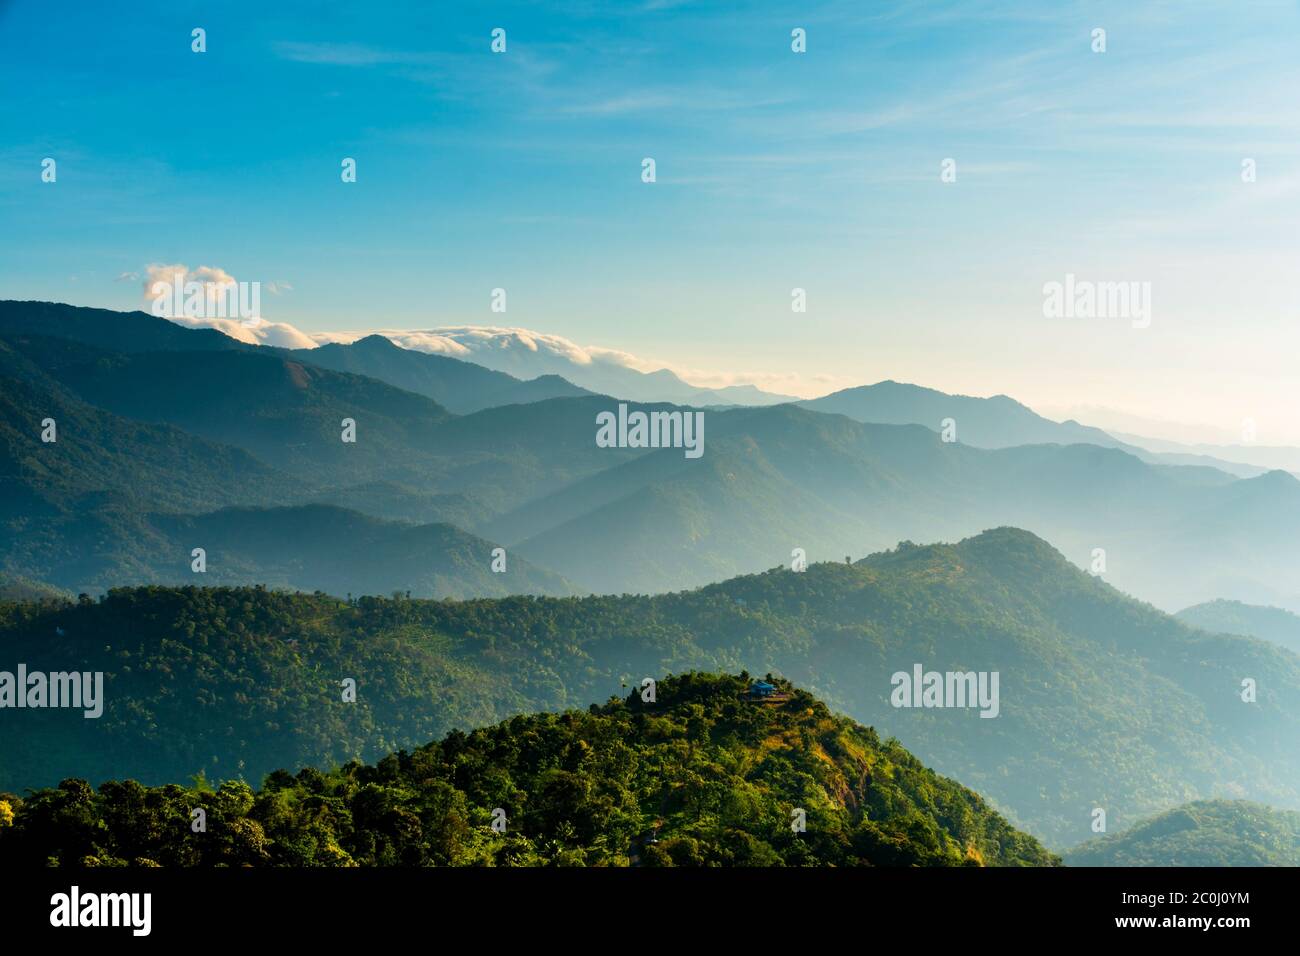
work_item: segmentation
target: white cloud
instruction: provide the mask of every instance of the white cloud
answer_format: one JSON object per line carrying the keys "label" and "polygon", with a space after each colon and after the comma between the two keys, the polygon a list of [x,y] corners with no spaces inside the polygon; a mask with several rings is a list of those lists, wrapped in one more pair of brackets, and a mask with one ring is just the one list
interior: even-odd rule
{"label": "white cloud", "polygon": [[405,330],[383,329],[360,331],[321,333],[312,336],[319,342],[350,342],[372,334],[382,335],[404,348],[488,364],[503,365],[520,365],[526,362],[541,369],[557,371],[568,366],[590,367],[602,365],[648,372],[665,368],[664,364],[647,361],[627,352],[599,347],[582,346],[564,337],[515,327],[469,326],[453,326],[424,330]]}
{"label": "white cloud", "polygon": [[[234,276],[219,267],[201,266],[192,271],[187,265],[153,263],[146,266],[143,287],[145,301],[152,306],[159,297],[171,295],[170,290],[178,286],[183,289],[190,283],[197,283],[203,294],[206,315],[195,316],[176,314],[164,316],[177,324],[192,328],[213,328],[242,343],[289,348],[315,348],[318,343],[291,324],[268,321],[260,315],[260,293],[247,299],[258,306],[251,315],[222,316],[214,306],[219,296],[239,283]],[[278,295],[293,288],[289,283],[279,280],[266,285],[270,291]],[[239,302],[246,301],[241,293]],[[136,274],[123,273],[123,277]]]}
{"label": "white cloud", "polygon": [[151,303],[165,293],[160,290],[159,284],[184,287],[187,283],[195,282],[203,286],[206,298],[210,299],[219,293],[225,287],[236,284],[235,278],[220,268],[201,266],[192,272],[185,264],[165,264],[151,263],[145,267],[146,277],[143,284],[143,292],[146,301]]}
{"label": "white cloud", "polygon": [[296,62],[342,66],[362,66],[419,61],[423,58],[419,55],[367,46],[353,43],[303,42],[282,41],[274,44],[275,52],[282,58]]}
{"label": "white cloud", "polygon": [[578,384],[590,383],[589,387],[600,388],[600,373],[628,370],[644,373],[668,370],[693,387],[713,389],[746,384],[782,394],[812,397],[859,382],[817,375],[812,381],[792,373],[735,373],[686,367],[649,359],[618,349],[581,345],[561,336],[518,327],[454,326],[420,330],[377,329],[313,334],[316,342],[351,342],[371,334],[380,334],[401,347],[461,359],[527,378],[549,373],[582,380]]}
{"label": "white cloud", "polygon": [[170,318],[174,323],[192,328],[214,328],[230,337],[247,344],[291,348],[315,348],[319,343],[292,325],[258,319],[248,321],[226,318],[192,318],[182,316]]}
{"label": "white cloud", "polygon": [[[513,374],[525,379],[544,374],[557,374],[594,389],[615,388],[628,372],[649,373],[669,371],[693,388],[712,389],[746,385],[781,394],[810,397],[855,383],[818,375],[812,380],[794,374],[740,373],[682,367],[611,348],[581,345],[565,337],[518,327],[474,326],[450,326],[427,329],[374,329],[310,333],[284,322],[271,322],[259,315],[247,318],[211,316],[168,316],[172,322],[192,328],[213,328],[241,342],[289,348],[314,348],[327,343],[349,343],[378,333],[403,348],[451,357]],[[184,264],[151,264],[145,268],[144,297],[152,305],[156,284],[200,283],[209,300],[237,279],[221,268],[204,266],[192,270]],[[262,286],[278,296],[294,288],[289,282],[278,280]]]}

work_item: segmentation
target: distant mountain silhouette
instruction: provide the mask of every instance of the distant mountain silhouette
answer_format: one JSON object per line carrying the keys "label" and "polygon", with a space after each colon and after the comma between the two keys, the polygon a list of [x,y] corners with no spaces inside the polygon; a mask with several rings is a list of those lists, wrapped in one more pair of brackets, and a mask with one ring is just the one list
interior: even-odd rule
{"label": "distant mountain silhouette", "polygon": [[667,368],[643,372],[616,359],[580,353],[574,343],[525,329],[466,327],[436,330],[439,335],[452,339],[465,349],[467,360],[525,379],[546,375],[557,375],[589,391],[630,401],[701,406],[767,405],[794,400],[790,396],[769,393],[751,385],[704,388],[691,385]]}
{"label": "distant mountain silhouette", "polygon": [[[210,440],[240,447],[276,468],[307,481],[358,482],[401,473],[416,477],[415,467],[431,455],[433,429],[450,414],[433,401],[367,377],[336,372],[260,350],[232,350],[111,353],[54,337],[20,336],[7,341],[81,399],[127,418],[176,426]],[[345,418],[356,422],[357,439],[353,444],[342,441]]]}
{"label": "distant mountain silhouette", "polygon": [[[126,511],[199,514],[219,507],[327,504],[395,522],[453,525],[557,573],[583,590],[655,592],[693,586],[788,561],[797,547],[814,559],[867,553],[903,539],[954,539],[997,525],[1021,526],[1047,537],[1078,565],[1097,568],[1106,580],[1171,610],[1220,596],[1300,610],[1300,482],[1282,471],[1241,479],[1217,468],[1169,465],[1106,443],[1105,434],[1070,423],[1052,423],[1008,398],[973,400],[890,382],[829,397],[855,417],[794,404],[706,410],[703,458],[687,459],[681,450],[597,446],[596,418],[617,408],[615,398],[593,394],[500,405],[506,394],[566,387],[564,382],[509,383],[493,372],[369,339],[325,353],[342,365],[360,363],[386,376],[465,397],[475,391],[492,406],[460,416],[430,398],[373,377],[310,364],[291,351],[252,347],[118,351],[65,338],[21,332],[5,336],[13,396],[35,388],[49,392],[10,410],[15,491],[6,503],[17,522],[37,517],[58,497],[69,514],[95,521]],[[39,425],[56,396],[74,414],[112,417],[115,439],[65,444],[58,459],[39,455]],[[129,345],[141,336],[208,342],[211,337],[141,314],[112,326]],[[98,311],[35,308],[84,337],[105,328]],[[169,466],[161,452],[166,426],[186,435],[165,451],[180,458]],[[958,442],[941,441],[939,410],[956,421]],[[57,542],[80,540],[65,529],[44,538],[29,529],[24,538]],[[136,468],[120,449],[137,448],[153,464]],[[857,417],[924,420],[925,425],[862,422]],[[79,476],[41,475],[56,460]],[[120,435],[121,429],[154,430],[147,442]],[[634,410],[672,412],[676,406],[632,404]],[[356,442],[344,442],[344,420],[355,422]],[[47,553],[42,567],[69,561]]]}
{"label": "distant mountain silhouette", "polygon": [[1236,601],[1217,599],[1180,610],[1176,615],[1180,620],[1208,631],[1254,637],[1278,644],[1300,654],[1300,616],[1281,608],[1251,605]]}
{"label": "distant mountain silhouette", "polygon": [[[1079,564],[1091,566],[1097,547],[1105,551],[1105,579],[1171,609],[1226,590],[1300,607],[1300,587],[1294,574],[1300,529],[1300,482],[1281,472],[1240,480],[1214,470],[1150,465],[1118,449],[1089,445],[1028,445],[992,450],[942,442],[938,433],[916,426],[864,424],[787,405],[706,413],[707,453],[695,462],[675,450],[654,451],[608,467],[504,512],[479,526],[489,537],[514,543],[523,554],[597,591],[665,591],[788,561],[796,546],[818,559],[879,549],[903,538],[952,539],[995,525],[1019,525],[1047,536]],[[556,412],[545,432],[571,432]],[[530,407],[538,416],[549,410],[545,403]],[[463,429],[469,420],[457,420],[447,430]]]}
{"label": "distant mountain silhouette", "polygon": [[214,329],[191,329],[141,311],[125,312],[38,301],[0,300],[0,338],[21,334],[63,338],[115,352],[215,350],[237,350],[250,348]]}
{"label": "distant mountain silhouette", "polygon": [[1141,822],[1119,833],[1093,839],[1071,850],[1066,857],[1067,866],[1171,867],[1300,866],[1300,814],[1240,800],[1214,800],[1189,803]]}
{"label": "distant mountain silhouette", "polygon": [[950,394],[920,386],[892,381],[885,381],[871,385],[846,389],[799,404],[812,410],[845,415],[860,422],[888,424],[920,424],[939,432],[944,421],[951,418],[957,442],[993,449],[1030,444],[1092,444],[1100,447],[1119,448],[1149,463],[1214,468],[1239,477],[1253,477],[1268,470],[1246,463],[1204,455],[1154,452],[1120,440],[1105,431],[1070,420],[1061,423],[1046,418],[1004,394],[986,398]]}
{"label": "distant mountain silhouette", "polygon": [[458,359],[402,348],[380,335],[371,335],[350,344],[327,344],[315,349],[284,350],[298,360],[325,368],[367,376],[432,399],[452,411],[462,414],[500,405],[518,404],[558,397],[573,397],[591,394],[557,375],[545,375],[526,381]]}
{"label": "distant mountain silhouette", "polygon": [[428,398],[459,414],[497,405],[590,394],[554,374],[526,381],[458,359],[400,348],[381,335],[371,335],[350,344],[328,344],[315,349],[291,349],[253,345],[235,340],[214,329],[186,327],[142,311],[122,312],[49,303],[0,300],[0,337],[23,335],[65,339],[113,352],[249,351],[341,372],[367,376]]}

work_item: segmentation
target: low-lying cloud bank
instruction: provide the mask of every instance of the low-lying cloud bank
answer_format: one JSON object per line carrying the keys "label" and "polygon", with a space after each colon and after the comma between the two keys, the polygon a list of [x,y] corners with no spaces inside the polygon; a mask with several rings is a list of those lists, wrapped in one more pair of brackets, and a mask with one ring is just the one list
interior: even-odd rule
{"label": "low-lying cloud bank", "polygon": [[[247,344],[303,349],[330,343],[348,343],[378,333],[404,348],[456,358],[528,379],[545,374],[559,375],[591,389],[613,389],[640,375],[663,379],[658,385],[689,389],[759,388],[779,395],[820,395],[844,383],[829,381],[810,384],[794,374],[740,374],[675,367],[616,349],[581,345],[563,337],[517,327],[461,325],[422,329],[373,329],[311,333],[284,322],[269,321],[259,314],[235,316],[212,314],[217,310],[205,307],[202,315],[184,315],[175,310],[163,317],[190,328],[212,328]],[[208,304],[239,283],[233,275],[218,267],[155,263],[147,266],[142,274],[124,273],[118,281],[143,279],[143,299],[151,312],[169,288],[192,288]],[[279,296],[293,289],[288,282],[262,283],[260,289]]]}

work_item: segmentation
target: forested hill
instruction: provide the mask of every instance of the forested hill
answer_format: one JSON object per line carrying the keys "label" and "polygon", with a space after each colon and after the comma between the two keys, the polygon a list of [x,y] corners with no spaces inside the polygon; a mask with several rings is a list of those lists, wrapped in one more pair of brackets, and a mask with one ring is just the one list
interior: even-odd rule
{"label": "forested hill", "polygon": [[1242,602],[1219,599],[1183,609],[1174,616],[1193,626],[1209,631],[1255,637],[1272,642],[1300,654],[1300,616],[1281,608],[1246,604]]}
{"label": "forested hill", "polygon": [[[0,789],[50,786],[67,777],[137,779],[154,785],[185,779],[201,769],[217,780],[242,774],[254,782],[276,767],[323,766],[355,758],[368,760],[439,737],[452,729],[487,725],[519,713],[588,706],[642,677],[696,670],[781,674],[854,719],[892,735],[926,764],[989,797],[1014,823],[1059,848],[1089,840],[1092,808],[1104,805],[1114,831],[1191,800],[1227,795],[1300,809],[1300,659],[1263,641],[1200,632],[1124,595],[1074,566],[1034,535],[1004,527],[953,545],[903,546],[855,564],[813,564],[800,574],[785,567],[674,595],[441,601],[280,593],[254,588],[138,588],[113,591],[102,602],[0,605],[0,669],[104,671],[105,714],[89,721],[76,711],[0,710]],[[998,673],[1001,699],[995,720],[969,708],[898,708],[891,703],[892,675],[919,664],[932,671]],[[357,681],[357,703],[340,704],[340,681]],[[1253,683],[1252,700],[1243,700],[1243,678]]]}
{"label": "forested hill", "polygon": [[1073,866],[1182,866],[1205,867],[1248,866],[1300,866],[1300,814],[1244,801],[1215,800],[1196,802],[1174,809],[1142,822],[1123,832],[1088,841],[1068,853],[1067,862]]}
{"label": "forested hill", "polygon": [[[641,689],[588,710],[523,716],[387,757],[371,767],[354,762],[334,771],[274,772],[257,793],[243,783],[145,788],[133,781],[105,783],[97,791],[73,778],[24,798],[0,793],[0,866],[61,865],[670,865],[1052,865],[1060,862],[1032,837],[1014,829],[973,792],[927,769],[898,744],[831,712],[813,696],[776,679],[773,699],[752,700],[749,676],[686,675],[659,680],[650,703]],[[195,808],[204,809],[205,832],[193,832]]]}

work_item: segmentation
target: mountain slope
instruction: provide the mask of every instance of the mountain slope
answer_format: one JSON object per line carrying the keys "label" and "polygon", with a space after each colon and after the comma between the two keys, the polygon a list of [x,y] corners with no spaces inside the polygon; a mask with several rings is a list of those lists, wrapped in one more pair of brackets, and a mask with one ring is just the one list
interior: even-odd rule
{"label": "mountain slope", "polygon": [[[423,507],[418,525],[380,521],[340,507],[312,506],[249,508],[308,497],[299,484],[244,451],[191,435],[173,426],[139,422],[87,404],[0,339],[0,559],[0,574],[37,580],[59,588],[92,593],[127,583],[188,583],[261,584],[345,594],[408,591],[427,597],[497,596],[512,593],[568,594],[573,586],[511,553],[503,573],[491,571],[491,543],[442,523],[450,515],[469,523],[484,510],[462,496],[430,494],[422,489],[375,484],[333,489],[318,496],[403,517]],[[19,344],[111,364],[121,358],[59,340],[22,337]],[[190,569],[191,551],[198,546],[208,552],[208,576],[199,579]],[[41,442],[42,421],[56,421],[57,441]],[[277,402],[281,421],[292,420],[292,404]],[[170,415],[186,417],[174,402]],[[185,513],[215,508],[213,513]]]}
{"label": "mountain slope", "polygon": [[1137,444],[1129,444],[1100,429],[1071,420],[1056,423],[1003,394],[985,398],[951,394],[911,384],[887,381],[851,388],[799,403],[802,407],[825,413],[842,414],[864,423],[897,424],[919,424],[939,432],[945,420],[952,419],[957,441],[983,448],[994,449],[1033,444],[1091,444],[1106,448],[1118,448],[1150,464],[1196,468],[1221,472],[1218,482],[1226,475],[1253,477],[1266,472],[1265,468],[1235,460],[1202,455],[1151,451]]}
{"label": "mountain slope", "polygon": [[[7,658],[114,674],[104,719],[26,712],[29,731],[0,742],[0,786],[51,784],[73,773],[94,779],[124,774],[155,782],[186,777],[201,765],[226,775],[241,759],[254,777],[279,764],[313,763],[340,751],[324,741],[382,741],[392,750],[456,727],[484,723],[526,710],[585,706],[646,675],[697,668],[779,673],[812,690],[838,710],[895,738],[936,771],[967,782],[1019,825],[1058,847],[1087,840],[1093,807],[1104,806],[1115,828],[1193,799],[1228,796],[1300,808],[1300,661],[1290,653],[1255,640],[1202,633],[1116,592],[1025,532],[1000,528],[955,545],[907,546],[859,562],[814,564],[801,574],[782,568],[689,592],[654,597],[514,598],[462,602],[361,600],[352,607],[329,598],[244,590],[127,590],[97,604],[39,611],[12,605],[0,636]],[[999,716],[983,719],[972,709],[895,708],[892,676],[918,664],[928,670],[999,673]],[[365,675],[376,710],[364,736],[332,725],[334,710],[312,715],[348,674]],[[1242,678],[1256,681],[1258,702],[1242,702]],[[193,729],[179,736],[159,732],[180,722]],[[142,666],[148,660],[167,661],[167,674]],[[199,654],[215,653],[220,667],[200,663]],[[219,695],[194,715],[190,702]]]}
{"label": "mountain slope", "polygon": [[598,591],[655,591],[686,587],[790,560],[792,549],[802,547],[819,560],[898,540],[902,527],[920,537],[939,535],[945,502],[932,493],[933,481],[906,484],[883,447],[932,461],[931,477],[944,473],[949,462],[920,428],[889,436],[874,445],[850,422],[800,413],[803,422],[769,420],[788,414],[774,409],[751,421],[715,415],[705,420],[715,423],[703,458],[689,461],[677,450],[656,451],[609,470],[490,523],[488,527],[507,540],[521,539],[517,549],[541,563],[556,562],[567,574]]}
{"label": "mountain slope", "polygon": [[957,441],[985,448],[999,448],[1028,444],[1055,443],[1062,444],[1087,443],[1116,448],[1120,444],[1103,431],[1073,422],[1057,423],[1038,415],[1027,407],[1004,395],[983,398],[949,394],[921,386],[884,380],[876,384],[845,389],[819,398],[797,403],[802,407],[821,412],[844,415],[858,421],[881,424],[921,424],[938,432],[944,419],[951,418],[955,421]]}
{"label": "mountain slope", "polygon": [[[110,490],[115,497],[153,508],[186,508],[201,500],[213,507],[237,502],[266,503],[294,493],[296,484],[242,450],[200,438],[168,425],[137,422],[86,403],[0,339],[0,481],[6,492],[0,499],[0,517],[13,522],[15,536],[34,518],[53,515],[79,501],[93,502],[96,495]],[[42,442],[43,420],[55,420],[54,442]]]}
{"label": "mountain slope", "polygon": [[1066,861],[1069,866],[1153,866],[1157,867],[1300,866],[1300,814],[1244,801],[1196,801],[1141,822],[1123,832],[1088,841],[1067,854]]}
{"label": "mountain slope", "polygon": [[[390,593],[398,589],[423,598],[499,597],[509,594],[570,595],[574,590],[563,579],[516,556],[505,555],[503,571],[492,571],[494,544],[445,524],[415,526],[386,522],[328,505],[276,509],[229,509],[198,516],[159,516],[156,520],[172,541],[203,544],[208,548],[208,584],[258,583],[304,590],[322,590],[336,595]],[[194,582],[187,567],[180,573],[163,575],[162,580]]]}
{"label": "mountain slope", "polygon": [[[0,552],[0,567],[17,569],[74,592],[98,593],[128,580],[140,584],[258,585],[335,594],[384,594],[401,591],[428,598],[537,594],[564,595],[575,592],[568,582],[518,556],[506,554],[504,571],[492,571],[494,544],[445,524],[414,525],[381,520],[327,504],[263,509],[227,508],[199,515],[149,514],[111,506],[44,526],[39,550],[20,540]],[[201,574],[192,570],[192,551],[203,548],[206,568]]]}
{"label": "mountain slope", "polygon": [[[249,350],[111,353],[61,339],[19,335],[8,342],[80,399],[127,418],[177,426],[202,437],[245,449],[265,462],[304,481],[353,483],[380,477],[419,476],[421,463],[432,457],[433,429],[450,414],[436,403],[369,378],[336,372]],[[356,442],[343,442],[343,420],[356,422]]]}
{"label": "mountain slope", "polygon": [[103,350],[118,352],[244,350],[251,348],[214,329],[191,329],[142,311],[124,312],[37,301],[0,300],[0,337],[23,335],[64,338]]}
{"label": "mountain slope", "polygon": [[0,574],[0,601],[12,602],[17,601],[34,601],[67,599],[71,596],[68,592],[43,582],[35,581],[19,576],[7,574]]}
{"label": "mountain slope", "polygon": [[[79,780],[20,799],[2,794],[13,823],[0,829],[0,859],[10,865],[101,865],[146,860],[164,865],[712,865],[743,866],[806,865],[1050,865],[1059,862],[1031,837],[1013,830],[974,793],[933,773],[895,743],[833,713],[809,694],[782,686],[789,699],[775,703],[749,702],[747,678],[692,674],[660,681],[653,704],[636,693],[584,711],[524,716],[387,757],[371,768],[354,763],[326,775],[313,770],[270,775],[260,795],[241,784],[225,784],[216,792],[174,787],[145,791],[136,783],[105,783],[95,795]],[[188,820],[193,805],[206,807],[210,837],[172,836],[173,820]],[[70,815],[95,822],[89,827],[59,826]],[[791,827],[796,808],[805,814],[801,833]],[[491,826],[499,813],[505,829],[500,835]]]}
{"label": "mountain slope", "polygon": [[1272,642],[1300,654],[1300,616],[1280,608],[1250,605],[1239,602],[1219,599],[1180,610],[1175,616],[1188,624],[1208,631],[1253,637]]}
{"label": "mountain slope", "polygon": [[370,377],[432,399],[459,414],[494,406],[595,393],[614,395],[628,400],[701,405],[770,405],[792,399],[745,385],[712,389],[692,387],[666,368],[647,374],[617,363],[575,361],[570,349],[555,351],[548,347],[551,338],[516,330],[494,329],[440,330],[446,337],[455,338],[458,332],[468,332],[466,358],[456,358],[399,346],[384,335],[372,334],[349,344],[330,344],[317,349],[285,349],[241,343],[213,329],[193,329],[141,311],[127,313],[44,302],[0,300],[0,336],[23,334],[65,338],[102,349],[119,352],[238,350],[278,354],[283,358]]}
{"label": "mountain slope", "polygon": [[422,348],[421,341],[433,336],[455,349],[458,356],[477,364],[524,379],[553,374],[592,392],[628,401],[702,406],[769,405],[793,400],[792,397],[765,392],[751,385],[730,386],[716,389],[702,388],[688,384],[675,373],[665,368],[644,372],[624,364],[625,356],[603,350],[588,350],[560,337],[518,328],[467,326],[406,333],[387,333],[399,342],[408,341],[414,349]]}
{"label": "mountain slope", "polygon": [[[1279,471],[1241,480],[1211,468],[1153,465],[1123,450],[1090,443],[1020,445],[992,450],[941,441],[933,426],[868,424],[791,405],[707,411],[704,458],[688,460],[678,452],[596,446],[596,415],[616,408],[614,398],[585,396],[494,407],[457,418],[426,398],[369,378],[323,369],[268,350],[111,353],[59,339],[21,334],[12,340],[69,394],[120,416],[174,425],[250,454],[293,477],[297,498],[221,499],[214,504],[328,503],[388,519],[456,524],[553,569],[581,587],[604,591],[659,591],[692,586],[787,561],[797,547],[816,559],[861,554],[901,540],[958,539],[992,526],[1013,525],[1045,535],[1081,566],[1103,565],[1106,579],[1169,610],[1219,596],[1300,610],[1300,481]],[[340,441],[344,417],[357,421],[356,444]],[[213,505],[192,495],[180,510],[198,512]],[[195,468],[183,484],[210,481],[211,471]],[[1030,411],[1005,400],[1014,415],[1044,423]],[[127,494],[116,476],[97,490]],[[957,437],[970,438],[961,417]],[[380,342],[380,353],[401,352]]]}
{"label": "mountain slope", "polygon": [[1219,444],[1169,441],[1112,429],[1109,433],[1120,440],[1151,452],[1161,454],[1172,461],[1180,457],[1242,462],[1263,469],[1281,469],[1300,475],[1300,447],[1258,444]]}
{"label": "mountain slope", "polygon": [[[1091,565],[1098,547],[1105,551],[1107,580],[1172,609],[1206,596],[1225,593],[1300,608],[1300,482],[1279,471],[1251,479],[1189,480],[1187,470],[1152,466],[1120,450],[1090,445],[1032,445],[990,450],[944,441],[922,426],[874,425],[787,405],[770,408],[705,412],[705,453],[693,461],[672,450],[641,453],[561,487],[485,522],[479,529],[581,583],[600,591],[657,591],[691,586],[787,561],[795,547],[820,560],[880,549],[902,539],[959,538],[999,524],[1025,527],[1049,538],[1080,565]],[[540,420],[531,441],[562,432],[583,439],[581,422],[561,422]],[[449,423],[444,433],[469,427],[465,420]],[[528,407],[541,417],[550,403]]]}
{"label": "mountain slope", "polygon": [[454,413],[465,414],[491,407],[562,397],[576,397],[590,393],[556,375],[543,376],[527,381],[454,358],[401,348],[382,335],[371,335],[349,344],[327,344],[315,349],[282,350],[295,360],[338,371],[367,376],[431,399]]}
{"label": "mountain slope", "polygon": [[[610,407],[612,400],[593,396],[490,408],[460,420],[429,399],[371,378],[305,364],[278,350],[244,348],[232,351],[110,352],[65,339],[22,334],[8,340],[15,356],[78,400],[144,422],[170,424],[205,438],[236,446],[296,479],[305,496],[391,518],[421,521],[488,517],[639,452],[595,447],[595,410]],[[355,443],[343,442],[343,419],[355,421]],[[520,383],[499,394],[505,401],[534,383]],[[200,510],[204,503],[191,498],[188,510]]]}

